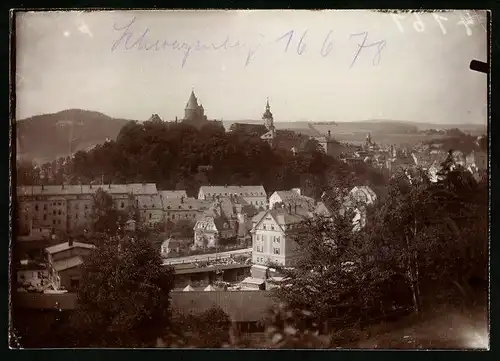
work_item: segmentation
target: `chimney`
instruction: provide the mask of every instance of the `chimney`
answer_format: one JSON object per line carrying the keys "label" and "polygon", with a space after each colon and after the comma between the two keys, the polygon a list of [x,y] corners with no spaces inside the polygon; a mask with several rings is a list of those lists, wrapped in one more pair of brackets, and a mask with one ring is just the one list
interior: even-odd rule
{"label": "chimney", "polygon": [[331,132],[332,131],[328,130],[328,138],[332,137],[331,136]]}

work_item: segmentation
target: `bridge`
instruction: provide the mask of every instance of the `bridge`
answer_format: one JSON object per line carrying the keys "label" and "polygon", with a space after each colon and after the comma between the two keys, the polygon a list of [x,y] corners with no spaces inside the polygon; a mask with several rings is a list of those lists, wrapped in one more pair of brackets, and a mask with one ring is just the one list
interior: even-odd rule
{"label": "bridge", "polygon": [[198,262],[212,261],[225,259],[230,258],[233,256],[239,256],[248,254],[249,258],[252,252],[252,248],[247,248],[245,249],[233,250],[229,251],[212,253],[181,257],[172,258],[168,258],[163,261],[163,265],[176,265],[193,263]]}

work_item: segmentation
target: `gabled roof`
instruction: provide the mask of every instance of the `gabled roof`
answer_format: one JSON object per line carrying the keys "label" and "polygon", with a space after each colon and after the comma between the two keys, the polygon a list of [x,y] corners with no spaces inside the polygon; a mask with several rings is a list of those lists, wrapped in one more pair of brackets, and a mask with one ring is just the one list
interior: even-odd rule
{"label": "gabled roof", "polygon": [[94,249],[95,247],[94,245],[78,242],[73,242],[73,246],[70,246],[68,242],[67,242],[59,244],[49,247],[48,246],[45,250],[50,254],[54,254],[74,248]]}
{"label": "gabled roof", "polygon": [[[298,224],[304,221],[305,215],[287,212],[286,210],[280,209],[272,209],[260,213],[258,215],[260,219],[256,222],[252,230],[253,231],[259,226],[266,217],[266,216],[270,215],[282,229],[284,232],[287,226],[294,224]],[[265,213],[261,216],[260,218],[261,213]]]}
{"label": "gabled roof", "polygon": [[58,272],[62,271],[79,266],[83,264],[83,258],[79,256],[74,256],[76,257],[66,258],[68,259],[58,260],[53,262],[53,268]]}
{"label": "gabled roof", "polygon": [[207,198],[213,195],[228,196],[232,194],[241,196],[242,197],[261,196],[267,197],[264,187],[261,185],[257,185],[255,186],[201,186],[200,189]]}
{"label": "gabled roof", "polygon": [[[199,230],[206,232],[214,232],[214,233],[218,232],[216,224],[214,218],[209,216],[204,216],[203,218],[197,221],[194,227],[194,231]],[[215,226],[215,229],[211,229],[210,230],[211,226]]]}

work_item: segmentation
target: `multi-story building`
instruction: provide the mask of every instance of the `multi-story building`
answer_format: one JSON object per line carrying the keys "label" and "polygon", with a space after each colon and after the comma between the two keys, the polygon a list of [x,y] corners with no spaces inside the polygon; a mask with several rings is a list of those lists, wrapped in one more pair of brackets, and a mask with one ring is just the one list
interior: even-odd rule
{"label": "multi-story building", "polygon": [[188,197],[165,197],[161,191],[160,194],[162,205],[164,222],[176,224],[182,221],[188,221],[193,224],[202,217],[204,211],[208,210],[212,202]]}
{"label": "multi-story building", "polygon": [[157,194],[156,184],[133,184],[121,185],[112,184],[108,185],[79,185],[21,186],[17,187],[18,217],[18,224],[21,231],[28,234],[32,228],[49,227],[54,231],[69,233],[75,232],[90,227],[90,215],[93,203],[93,196],[99,188],[110,194],[113,199],[115,207],[119,210],[125,210],[134,204],[136,196]]}
{"label": "multi-story building", "polygon": [[297,246],[294,240],[294,233],[301,227],[304,220],[304,216],[294,213],[292,209],[273,209],[261,212],[253,218],[253,227],[251,231],[253,252],[252,253],[252,260],[254,264],[264,266],[270,263],[274,263],[288,266],[293,264],[298,255],[296,248]]}
{"label": "multi-story building", "polygon": [[163,207],[162,202],[162,197],[158,194],[152,194],[150,195],[140,195],[136,196],[137,206],[138,213],[140,222],[145,225],[152,226],[157,225],[163,223],[164,217]]}
{"label": "multi-story building", "polygon": [[63,243],[50,247],[46,248],[47,257],[50,272],[56,274],[61,286],[67,290],[72,291],[77,290],[82,274],[82,265],[87,257],[95,246],[88,244],[70,241],[69,242]]}
{"label": "multi-story building", "polygon": [[261,209],[263,210],[267,208],[267,195],[262,184],[257,186],[201,186],[198,195],[198,199],[207,200],[214,200],[218,197],[221,198],[240,197],[247,203],[257,209]]}

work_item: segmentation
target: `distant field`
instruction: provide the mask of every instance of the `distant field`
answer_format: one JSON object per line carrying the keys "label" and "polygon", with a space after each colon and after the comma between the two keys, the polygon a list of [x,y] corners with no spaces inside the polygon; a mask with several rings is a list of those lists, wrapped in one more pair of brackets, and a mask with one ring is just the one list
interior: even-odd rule
{"label": "distant field", "polygon": [[[437,129],[444,128],[458,128],[465,132],[475,136],[486,133],[486,126],[472,124],[454,125],[444,125],[425,123],[418,123],[391,121],[363,121],[361,122],[341,122],[334,124],[317,124],[312,126],[320,133],[327,134],[329,130],[333,137],[341,142],[347,142],[355,144],[359,144],[365,141],[367,134],[370,133],[373,141],[382,145],[394,145],[398,146],[407,145],[412,145],[427,140],[443,138],[443,135],[429,135],[418,133],[418,131],[434,128]],[[275,125],[278,130],[291,129],[300,132],[300,129],[309,129],[308,122],[276,122]],[[261,124],[261,121],[254,120],[237,121],[241,123]],[[235,121],[223,121],[224,127],[228,130]]]}

